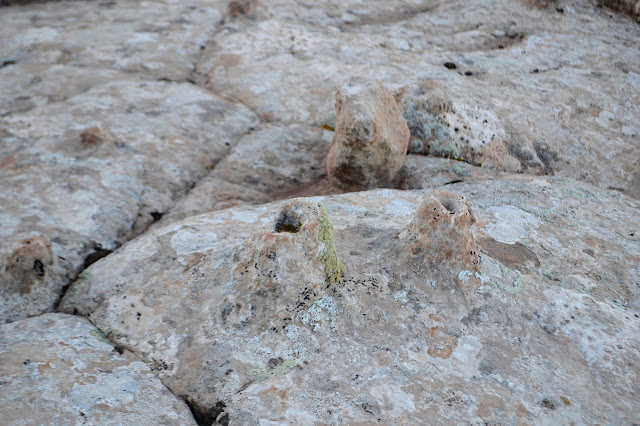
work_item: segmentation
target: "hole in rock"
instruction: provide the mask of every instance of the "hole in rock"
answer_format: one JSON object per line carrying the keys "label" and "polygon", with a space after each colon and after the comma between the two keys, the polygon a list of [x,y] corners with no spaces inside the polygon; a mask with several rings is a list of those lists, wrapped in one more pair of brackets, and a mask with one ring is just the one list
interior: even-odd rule
{"label": "hole in rock", "polygon": [[38,277],[42,277],[45,275],[44,266],[41,260],[37,259],[34,262],[33,269],[35,270]]}
{"label": "hole in rock", "polygon": [[154,222],[155,222],[159,221],[163,216],[164,214],[165,213],[161,212],[154,211],[149,214],[152,216]]}
{"label": "hole in rock", "polygon": [[[225,410],[226,404],[222,401],[217,401],[213,407],[207,408],[204,407],[187,396],[183,396],[183,398],[189,407],[196,421],[199,426],[210,426],[216,424],[225,425],[225,426],[229,424],[229,416],[226,414],[220,416]],[[218,419],[219,415],[220,419]]]}
{"label": "hole in rock", "polygon": [[275,225],[275,232],[282,233],[280,232],[298,233],[300,230],[303,224],[301,220],[301,215],[297,213],[293,210],[286,210],[282,211]]}
{"label": "hole in rock", "polygon": [[456,208],[455,203],[454,201],[449,199],[444,199],[446,200],[442,200],[441,204],[452,214],[454,213]]}

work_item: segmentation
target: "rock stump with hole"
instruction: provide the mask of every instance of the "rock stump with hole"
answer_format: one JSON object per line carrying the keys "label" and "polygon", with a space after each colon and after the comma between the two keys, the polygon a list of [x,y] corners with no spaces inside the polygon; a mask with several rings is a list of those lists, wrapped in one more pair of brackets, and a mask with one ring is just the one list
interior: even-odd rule
{"label": "rock stump with hole", "polygon": [[479,260],[472,230],[475,219],[471,208],[467,203],[464,197],[444,191],[438,190],[426,195],[407,230],[406,251],[409,255],[412,272],[421,273],[428,271],[435,271],[444,278],[456,279],[463,270],[472,273],[478,271]]}

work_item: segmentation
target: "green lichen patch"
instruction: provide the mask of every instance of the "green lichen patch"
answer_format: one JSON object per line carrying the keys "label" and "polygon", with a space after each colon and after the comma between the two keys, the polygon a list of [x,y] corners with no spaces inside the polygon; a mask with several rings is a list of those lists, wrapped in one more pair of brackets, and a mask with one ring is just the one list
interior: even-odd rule
{"label": "green lichen patch", "polygon": [[278,366],[271,369],[255,369],[249,370],[248,375],[254,377],[256,382],[262,383],[266,381],[272,377],[281,376],[285,375],[292,369],[299,365],[298,361],[294,360],[285,360],[282,364]]}
{"label": "green lichen patch", "polygon": [[98,329],[92,329],[90,332],[91,335],[95,337],[99,340],[106,343],[110,343],[110,342],[106,335]]}
{"label": "green lichen patch", "polygon": [[326,278],[329,283],[337,283],[346,272],[346,267],[338,258],[335,243],[335,236],[333,227],[326,210],[323,206],[319,205],[322,212],[320,227],[320,232],[319,239],[326,244],[318,258],[321,262],[325,264],[325,270]]}
{"label": "green lichen patch", "polygon": [[455,163],[451,168],[451,171],[455,174],[460,177],[465,177],[470,176],[470,172],[467,170],[465,166],[459,163]]}
{"label": "green lichen patch", "polygon": [[429,145],[429,154],[433,156],[440,157],[456,159],[460,157],[460,147],[457,141],[452,139],[436,139],[438,140],[431,141]]}
{"label": "green lichen patch", "polygon": [[412,102],[403,113],[404,118],[410,131],[411,135],[414,140],[411,146],[411,152],[418,153],[426,153],[425,142],[429,145],[428,150],[429,154],[435,156],[449,158],[457,158],[460,154],[460,147],[444,118],[441,114],[433,114],[425,110],[417,108]]}

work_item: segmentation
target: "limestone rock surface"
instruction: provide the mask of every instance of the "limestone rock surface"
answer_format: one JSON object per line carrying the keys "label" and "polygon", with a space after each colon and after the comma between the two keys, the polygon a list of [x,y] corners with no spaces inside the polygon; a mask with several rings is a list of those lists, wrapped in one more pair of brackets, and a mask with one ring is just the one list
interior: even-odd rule
{"label": "limestone rock surface", "polygon": [[[408,268],[398,248],[430,192],[381,190],[244,207],[203,214],[151,231],[91,266],[66,294],[59,309],[85,315],[118,344],[159,368],[158,375],[174,393],[184,395],[202,413],[211,412],[235,425],[271,422],[304,424],[370,422],[420,424],[501,422],[505,420],[534,424],[562,422],[616,424],[632,422],[638,409],[638,364],[640,319],[639,279],[638,202],[618,193],[562,179],[520,177],[455,184],[444,188],[465,197],[475,216],[473,229],[480,265],[458,265],[455,277],[438,275],[437,270]],[[328,281],[317,256],[329,242],[317,240],[324,219],[314,203],[322,203],[334,228],[337,259],[346,265],[346,274],[337,282]],[[457,197],[441,193],[444,205],[451,196],[462,212],[464,205]],[[277,223],[289,224],[281,233]]]}
{"label": "limestone rock surface", "polygon": [[[633,0],[234,0],[0,1],[0,348],[0,419],[14,423],[223,424],[635,424],[639,411],[639,318],[640,80],[640,2]],[[341,120],[335,109],[336,91],[351,78],[380,81],[394,97],[411,136],[403,166],[374,185],[387,188],[347,195],[330,181],[325,161]],[[428,223],[427,204],[446,215],[448,201],[455,200],[454,221]],[[56,309],[78,317],[46,313]]]}
{"label": "limestone rock surface", "polygon": [[342,85],[336,94],[336,115],[335,136],[327,160],[327,169],[330,182],[334,185],[347,190],[371,189],[390,185],[403,165],[406,157],[410,133],[392,94],[378,81],[353,77]]}
{"label": "limestone rock surface", "polygon": [[0,417],[4,425],[47,424],[59,424],[74,425],[97,424],[111,425],[132,424],[146,425],[173,424],[195,425],[192,414],[185,403],[171,394],[162,384],[151,369],[127,350],[113,346],[103,334],[85,319],[64,314],[46,314],[37,317],[0,325]]}
{"label": "limestone rock surface", "polygon": [[334,93],[346,77],[355,76],[377,79],[392,91],[433,79],[447,88],[460,132],[454,134],[463,160],[502,170],[535,174],[554,174],[588,182],[603,188],[629,190],[640,171],[637,167],[640,105],[639,27],[632,18],[598,6],[595,1],[569,0],[548,3],[543,9],[533,1],[500,0],[496,2],[435,0],[380,2],[339,1],[310,3],[276,0],[265,3],[267,11],[262,18],[227,22],[208,44],[197,66],[198,80],[213,90],[248,104],[265,121],[325,125],[334,107]]}

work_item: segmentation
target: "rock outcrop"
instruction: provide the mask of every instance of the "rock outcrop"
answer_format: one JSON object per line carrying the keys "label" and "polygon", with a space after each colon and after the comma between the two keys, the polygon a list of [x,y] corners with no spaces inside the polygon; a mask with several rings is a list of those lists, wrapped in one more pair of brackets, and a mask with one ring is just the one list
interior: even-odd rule
{"label": "rock outcrop", "polygon": [[[86,315],[119,346],[130,350],[158,369],[159,378],[177,395],[183,395],[200,413],[212,412],[234,424],[274,421],[300,424],[374,422],[390,423],[499,422],[506,418],[533,423],[572,421],[599,424],[632,422],[637,406],[633,396],[640,391],[633,365],[639,362],[640,294],[638,290],[640,241],[634,230],[640,222],[638,202],[618,193],[566,180],[520,176],[444,187],[465,197],[442,192],[380,190],[238,208],[201,215],[151,231],[91,266],[66,294],[59,309]],[[319,261],[329,243],[322,240],[325,213],[316,204],[324,205],[335,230],[335,251],[348,272],[335,283]],[[411,269],[405,257],[418,243],[433,250],[451,250],[446,269],[434,257],[431,268]],[[472,245],[475,237],[477,255],[459,253]],[[432,205],[446,219],[431,221]],[[468,205],[473,207],[476,237],[469,235],[473,220]],[[425,260],[426,250],[413,259]]]}
{"label": "rock outcrop", "polygon": [[634,424],[638,416],[640,333],[640,203],[640,50],[639,1],[631,0],[343,0],[314,2],[291,0],[180,0],[58,1],[0,0],[0,419],[0,423],[103,424]]}
{"label": "rock outcrop", "polygon": [[464,197],[440,190],[428,193],[417,210],[414,218],[407,230],[405,238],[401,239],[399,250],[408,256],[408,264],[411,271],[419,275],[427,273],[444,275],[444,280],[459,276],[458,272],[466,271],[462,274],[478,273],[479,259],[473,233],[475,218],[472,211]]}
{"label": "rock outcrop", "polygon": [[330,182],[336,186],[351,191],[390,186],[404,163],[407,151],[410,133],[392,94],[380,82],[353,77],[342,85],[336,95],[336,113],[335,136],[327,160],[327,169]]}

